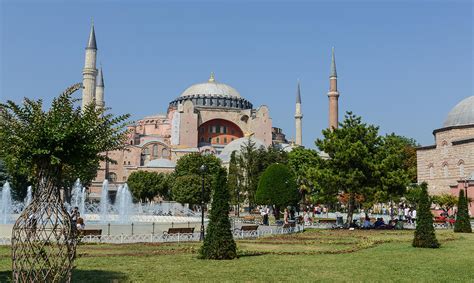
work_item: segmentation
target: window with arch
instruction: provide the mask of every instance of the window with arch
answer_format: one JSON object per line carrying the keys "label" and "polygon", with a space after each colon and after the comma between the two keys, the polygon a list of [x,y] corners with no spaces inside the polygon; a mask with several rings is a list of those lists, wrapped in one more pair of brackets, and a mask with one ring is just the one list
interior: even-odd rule
{"label": "window with arch", "polygon": [[144,155],[149,155],[150,153],[149,152],[149,148],[145,148],[144,151]]}
{"label": "window with arch", "polygon": [[430,179],[433,179],[435,177],[434,166],[435,165],[431,164],[427,167],[429,167],[429,171]]}
{"label": "window with arch", "polygon": [[445,162],[445,164],[444,162],[442,166],[443,170],[443,175],[445,178],[449,177],[449,170],[447,162]]}
{"label": "window with arch", "polygon": [[465,177],[465,173],[464,162],[465,161],[461,160],[458,162],[459,172],[459,176],[461,177]]}
{"label": "window with arch", "polygon": [[157,157],[158,155],[158,146],[159,145],[155,144],[153,146],[153,157]]}
{"label": "window with arch", "polygon": [[169,157],[170,154],[168,149],[167,148],[163,148],[162,151],[162,157]]}
{"label": "window with arch", "polygon": [[442,143],[442,153],[445,154],[448,152],[448,143],[445,139]]}

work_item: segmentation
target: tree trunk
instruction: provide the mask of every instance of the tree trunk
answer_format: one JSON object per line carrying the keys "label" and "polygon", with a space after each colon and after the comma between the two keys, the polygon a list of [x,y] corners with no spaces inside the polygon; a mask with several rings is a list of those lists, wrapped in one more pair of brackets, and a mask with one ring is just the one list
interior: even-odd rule
{"label": "tree trunk", "polygon": [[348,208],[347,215],[347,219],[346,224],[349,225],[352,223],[353,219],[353,213],[355,205],[355,197],[354,193],[350,193],[349,195]]}

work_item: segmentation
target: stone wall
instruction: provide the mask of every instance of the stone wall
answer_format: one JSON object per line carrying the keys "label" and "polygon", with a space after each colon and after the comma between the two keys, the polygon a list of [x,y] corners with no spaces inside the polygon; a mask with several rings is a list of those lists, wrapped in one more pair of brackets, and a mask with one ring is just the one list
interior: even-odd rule
{"label": "stone wall", "polygon": [[435,145],[430,148],[419,148],[417,151],[417,160],[418,182],[427,182],[429,186],[429,190],[431,194],[450,193],[450,186],[456,185],[458,181],[468,177],[474,170],[474,141],[459,142],[459,140],[474,138],[474,126],[470,127],[455,128],[446,130],[439,130],[435,131]]}

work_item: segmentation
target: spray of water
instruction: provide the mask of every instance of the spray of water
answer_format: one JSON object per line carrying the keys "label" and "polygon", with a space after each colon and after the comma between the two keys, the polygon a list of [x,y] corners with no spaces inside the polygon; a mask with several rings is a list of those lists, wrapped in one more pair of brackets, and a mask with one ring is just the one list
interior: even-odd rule
{"label": "spray of water", "polygon": [[5,224],[9,223],[10,217],[11,219],[12,207],[11,188],[9,183],[5,182],[3,186],[1,196],[0,217],[0,223]]}
{"label": "spray of water", "polygon": [[24,208],[26,208],[32,201],[32,186],[28,186],[27,191],[27,195],[25,199],[24,200]]}
{"label": "spray of water", "polygon": [[108,212],[109,205],[108,186],[108,180],[104,180],[102,187],[100,203],[100,221],[105,224],[108,219],[108,215],[109,211]]}

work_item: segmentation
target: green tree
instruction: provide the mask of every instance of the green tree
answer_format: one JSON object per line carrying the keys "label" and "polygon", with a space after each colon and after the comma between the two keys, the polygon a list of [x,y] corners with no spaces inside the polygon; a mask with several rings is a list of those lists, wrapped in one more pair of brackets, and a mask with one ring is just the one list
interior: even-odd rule
{"label": "green tree", "polygon": [[[319,168],[321,158],[319,156],[318,152],[314,150],[310,149],[306,149],[302,147],[295,147],[288,155],[288,164],[295,174],[297,183],[301,194],[304,201],[306,196],[312,196],[309,194],[315,193],[315,187],[311,181],[311,171]],[[325,204],[327,202],[323,199],[314,198],[320,194],[313,194],[313,198],[308,198],[306,202],[321,201]]]}
{"label": "green tree", "polygon": [[15,171],[20,175],[27,176],[37,188],[38,181],[45,177],[58,188],[70,186],[78,176],[86,183],[90,182],[96,175],[101,160],[105,160],[105,156],[101,153],[123,148],[126,137],[124,129],[129,115],[115,116],[105,111],[109,109],[96,108],[93,102],[83,110],[75,105],[76,99],[72,98],[72,94],[80,85],[75,85],[53,100],[51,107],[47,110],[43,110],[43,100],[33,100],[25,98],[21,106],[9,100],[4,104],[0,104],[0,154],[5,162],[9,172]]}
{"label": "green tree", "polygon": [[168,199],[170,192],[170,186],[169,181],[168,174],[153,172],[141,171],[137,171],[131,173],[127,181],[127,183],[133,196],[137,200],[146,201],[147,199],[150,200],[158,196],[162,197],[164,199]]}
{"label": "green tree", "polygon": [[7,172],[7,169],[3,161],[3,160],[0,159],[0,187],[2,187],[6,181],[7,181],[11,178],[10,177]]}
{"label": "green tree", "polygon": [[[195,174],[184,176],[180,176],[176,178],[172,187],[171,195],[173,200],[183,204],[187,203],[191,205],[196,205],[201,203],[202,185],[202,177]],[[204,202],[207,203],[210,199],[210,195],[211,187],[209,181],[207,177],[205,184]]]}
{"label": "green tree", "polygon": [[461,189],[459,192],[458,203],[458,208],[456,217],[456,221],[454,227],[454,232],[467,233],[472,233],[472,228],[470,222],[469,214],[468,209],[468,201],[465,195],[464,190]]}
{"label": "green tree", "polygon": [[260,174],[259,167],[259,158],[258,149],[255,142],[248,138],[247,142],[242,145],[239,154],[238,163],[242,173],[243,178],[242,179],[241,185],[247,197],[249,204],[251,209],[255,201],[255,195],[257,188]]}
{"label": "green tree", "polygon": [[263,173],[260,179],[256,195],[256,204],[273,205],[275,217],[278,219],[280,209],[290,205],[296,205],[299,200],[299,194],[294,175],[287,165],[275,163],[269,166]]}
{"label": "green tree", "polygon": [[223,167],[218,172],[214,177],[213,183],[215,183],[212,199],[212,203],[209,220],[210,219],[207,229],[207,234],[204,240],[204,242],[199,252],[201,259],[214,259],[218,260],[233,259],[237,257],[236,247],[231,230],[231,224],[229,218],[229,204],[230,198],[229,191],[227,187],[227,181],[226,177],[227,173]]}
{"label": "green tree", "polygon": [[177,177],[189,175],[193,174],[197,175],[201,175],[202,173],[200,169],[202,165],[206,165],[207,169],[207,174],[214,175],[218,173],[221,167],[221,161],[216,156],[209,154],[194,153],[190,153],[180,158],[177,162],[175,169],[175,173]]}
{"label": "green tree", "polygon": [[318,139],[316,142],[317,147],[329,155],[329,158],[323,161],[317,171],[313,173],[314,183],[318,183],[320,187],[324,188],[324,192],[332,195],[336,195],[340,193],[347,193],[349,196],[347,214],[347,223],[352,223],[352,219],[355,206],[355,198],[358,194],[368,196],[373,194],[377,185],[377,179],[375,178],[376,164],[376,155],[381,143],[381,139],[378,135],[378,127],[362,123],[362,119],[348,112],[345,117],[339,128],[323,130],[324,139]]}
{"label": "green tree", "polygon": [[374,203],[384,203],[389,201],[392,206],[394,201],[398,202],[405,193],[408,185],[413,182],[413,171],[416,179],[416,163],[412,164],[409,160],[416,159],[416,152],[407,150],[409,148],[414,147],[415,142],[407,138],[396,135],[392,133],[381,138],[381,143],[376,155],[376,166],[375,177],[378,182],[378,191],[372,196],[375,198],[368,198],[368,201],[372,201]]}
{"label": "green tree", "polygon": [[204,202],[207,203],[210,199],[210,193],[214,185],[213,181],[221,168],[221,161],[213,155],[196,153],[191,153],[180,158],[177,162],[174,175],[175,177],[172,187],[172,199],[180,203],[199,204],[201,203],[202,173],[200,169],[202,165],[206,165],[207,170],[204,174],[205,185]]}
{"label": "green tree", "polygon": [[448,211],[454,207],[458,202],[458,198],[454,196],[451,194],[444,193],[444,194],[432,196],[432,202],[438,205],[445,210]]}
{"label": "green tree", "polygon": [[242,180],[242,174],[240,169],[238,165],[236,153],[235,151],[231,153],[231,155],[229,165],[228,182],[228,186],[232,204],[236,204],[241,201],[239,196],[238,198],[238,194],[240,194],[242,190],[241,184]]}
{"label": "green tree", "polygon": [[427,184],[423,182],[420,186],[421,192],[418,204],[416,227],[416,230],[414,234],[413,247],[430,248],[439,248],[440,245],[436,238],[435,231],[433,225],[433,216],[431,212],[431,201],[428,194],[427,189]]}

